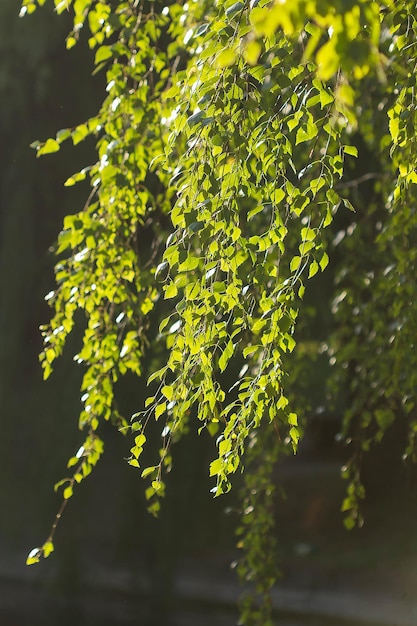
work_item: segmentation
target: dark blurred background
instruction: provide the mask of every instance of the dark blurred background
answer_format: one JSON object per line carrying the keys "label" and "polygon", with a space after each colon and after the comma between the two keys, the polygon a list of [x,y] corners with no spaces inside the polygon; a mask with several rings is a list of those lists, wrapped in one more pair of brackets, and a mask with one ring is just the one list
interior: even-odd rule
{"label": "dark blurred background", "polygon": [[[104,95],[103,75],[92,76],[93,57],[84,40],[68,53],[64,40],[71,27],[71,14],[56,16],[49,5],[20,20],[18,1],[0,0],[0,332],[0,622],[3,626],[136,624],[149,626],[235,624],[237,615],[232,607],[238,591],[229,566],[235,558],[236,495],[212,500],[207,470],[213,443],[202,436],[189,442],[188,435],[176,449],[174,467],[159,520],[147,515],[139,474],[125,462],[130,442],[109,427],[103,429],[106,453],[91,477],[82,484],[68,506],[56,536],[56,551],[48,560],[28,569],[24,564],[28,551],[44,542],[61,500],[53,491],[53,484],[65,475],[65,462],[79,447],[81,439],[77,426],[81,372],[71,360],[79,342],[76,333],[49,381],[43,382],[37,356],[42,345],[38,328],[51,315],[43,298],[53,287],[53,255],[50,250],[66,214],[80,210],[88,194],[88,186],[63,187],[67,177],[95,160],[93,142],[63,147],[59,153],[37,159],[28,144],[54,135],[58,129],[78,124],[96,112]],[[307,590],[355,589],[355,580],[377,592],[386,587],[401,594],[417,581],[417,573],[411,556],[417,552],[413,537],[414,495],[398,500],[393,486],[388,504],[380,495],[386,493],[386,478],[373,481],[365,530],[346,533],[339,510],[344,488],[338,473],[346,453],[334,443],[340,424],[338,416],[313,411],[324,402],[328,357],[318,363],[310,358],[329,331],[327,277],[308,295],[317,321],[300,346],[305,358],[300,374],[300,391],[311,400],[312,417],[300,458],[287,460],[277,470],[277,480],[287,493],[277,498],[277,529],[284,585]],[[135,410],[140,387],[131,379],[119,388],[120,402],[127,415]],[[280,624],[313,624],[312,618],[292,617],[289,611]],[[386,571],[395,572],[395,583]]]}

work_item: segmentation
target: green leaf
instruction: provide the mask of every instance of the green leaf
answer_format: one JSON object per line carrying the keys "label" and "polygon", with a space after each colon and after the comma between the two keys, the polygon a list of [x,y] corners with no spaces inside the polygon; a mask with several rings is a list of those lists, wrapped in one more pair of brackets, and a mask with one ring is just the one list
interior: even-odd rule
{"label": "green leaf", "polygon": [[298,428],[297,428],[294,426],[292,426],[289,432],[291,440],[293,444],[294,450],[297,445],[300,438],[300,434]]}
{"label": "green leaf", "polygon": [[317,136],[318,132],[317,126],[313,123],[309,123],[304,125],[297,130],[296,136],[296,140],[295,145],[299,145],[299,144],[304,142],[309,141]]}
{"label": "green leaf", "polygon": [[69,128],[65,128],[58,131],[56,135],[56,141],[59,143],[61,143],[67,139],[71,136],[71,131]]}
{"label": "green leaf", "polygon": [[173,398],[174,393],[174,389],[173,386],[168,385],[164,385],[161,390],[161,393],[166,397],[168,401],[171,401]]}
{"label": "green leaf", "polygon": [[63,494],[64,499],[67,500],[71,498],[73,494],[73,489],[72,485],[70,485],[64,489]]}
{"label": "green leaf", "polygon": [[200,123],[204,120],[205,116],[205,112],[203,111],[199,111],[191,115],[187,120],[187,122],[188,126],[192,127]]}
{"label": "green leaf", "polygon": [[54,550],[54,545],[52,541],[47,541],[43,546],[42,548],[44,557],[47,558]]}
{"label": "green leaf", "polygon": [[232,66],[235,62],[236,60],[236,51],[230,48],[225,48],[225,49],[221,51],[217,58],[217,62],[220,67],[223,68]]}
{"label": "green leaf", "polygon": [[80,125],[76,127],[73,131],[71,136],[72,136],[73,145],[75,146],[82,142],[89,134],[88,124],[80,124]]}
{"label": "green leaf", "polygon": [[356,157],[358,157],[358,150],[356,146],[347,145],[343,146],[344,153]]}
{"label": "green leaf", "polygon": [[319,263],[322,272],[323,271],[324,271],[327,266],[329,262],[329,258],[327,253],[325,252],[324,252],[321,259]]}
{"label": "green leaf", "polygon": [[210,477],[215,476],[223,472],[223,463],[221,459],[216,459],[215,461],[211,462],[209,470],[209,475]]}
{"label": "green leaf", "polygon": [[29,565],[35,564],[39,562],[41,554],[42,554],[42,549],[40,548],[35,548],[30,551],[30,552],[26,560],[26,564]]}
{"label": "green leaf", "polygon": [[74,185],[78,182],[83,180],[86,178],[86,174],[85,170],[82,170],[82,171],[75,174],[67,179],[64,183],[65,186],[69,187]]}
{"label": "green leaf", "polygon": [[37,149],[37,156],[39,156],[54,153],[59,151],[60,147],[59,143],[54,139],[48,139],[45,143],[40,145]]}
{"label": "green leaf", "polygon": [[157,266],[155,272],[155,278],[162,281],[166,280],[169,270],[169,264],[166,260]]}
{"label": "green leaf", "polygon": [[68,36],[66,40],[66,48],[69,50],[75,46],[77,42],[76,38],[72,36]]}
{"label": "green leaf", "polygon": [[111,58],[113,55],[112,47],[108,45],[103,45],[98,48],[95,55],[95,59],[94,63],[97,65],[102,62],[107,60]]}
{"label": "green leaf", "polygon": [[198,257],[192,256],[188,256],[184,262],[179,265],[178,271],[181,272],[193,271],[194,270],[199,266],[199,261]]}
{"label": "green leaf", "polygon": [[63,479],[54,484],[54,491],[57,492],[59,488],[60,487],[64,484],[68,482],[68,479],[66,478],[64,479]]}
{"label": "green leaf", "polygon": [[228,18],[236,13],[241,12],[245,5],[241,2],[235,2],[230,6],[226,9],[225,13]]}
{"label": "green leaf", "polygon": [[247,45],[244,50],[244,56],[247,62],[251,65],[255,65],[257,62],[262,50],[261,44],[255,40],[251,40]]}
{"label": "green leaf", "polygon": [[148,476],[153,474],[159,470],[158,466],[149,466],[142,471],[141,476],[142,478],[146,478]]}
{"label": "green leaf", "polygon": [[305,227],[301,229],[301,236],[304,242],[305,241],[311,241],[315,239],[316,237],[316,231],[308,227]]}
{"label": "green leaf", "polygon": [[295,413],[289,413],[288,418],[288,423],[291,425],[296,426],[298,425],[298,421],[297,416]]}
{"label": "green leaf", "polygon": [[230,359],[233,354],[234,349],[233,342],[229,340],[221,355],[219,359],[219,364],[218,362],[220,372],[223,372],[225,370],[228,363]]}
{"label": "green leaf", "polygon": [[178,289],[175,283],[169,283],[168,285],[164,286],[165,298],[166,299],[170,299],[176,297],[178,293]]}
{"label": "green leaf", "polygon": [[350,211],[355,212],[357,211],[355,209],[349,200],[345,198],[342,198],[342,201],[345,207],[349,209]]}
{"label": "green leaf", "polygon": [[155,409],[155,418],[157,421],[159,417],[166,412],[166,403],[164,402],[159,404],[158,404]]}
{"label": "green leaf", "polygon": [[246,347],[243,350],[243,354],[244,358],[248,358],[246,357],[250,356],[256,352],[259,348],[260,347],[256,345],[254,346],[251,345]]}
{"label": "green leaf", "polygon": [[290,270],[293,272],[297,271],[301,265],[302,259],[300,256],[294,256],[291,261],[290,264]]}
{"label": "green leaf", "polygon": [[136,446],[143,446],[146,441],[146,436],[142,433],[141,433],[135,437],[135,442]]}

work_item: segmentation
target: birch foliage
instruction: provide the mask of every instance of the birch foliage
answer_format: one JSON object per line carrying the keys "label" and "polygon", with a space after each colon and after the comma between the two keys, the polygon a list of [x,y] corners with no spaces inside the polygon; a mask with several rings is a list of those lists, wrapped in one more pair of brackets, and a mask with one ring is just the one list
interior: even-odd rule
{"label": "birch foliage", "polygon": [[[415,2],[331,1],[324,0],[167,2],[138,0],[55,0],[56,12],[72,11],[75,24],[65,43],[70,50],[84,36],[95,53],[95,72],[105,72],[107,86],[98,115],[73,128],[60,129],[55,137],[33,143],[38,156],[58,151],[64,141],[76,144],[93,135],[97,148],[97,161],[68,178],[67,187],[88,178],[92,191],[82,211],[66,217],[57,243],[56,288],[47,297],[54,313],[50,324],[42,328],[45,346],[40,358],[46,379],[62,351],[78,310],[85,320],[83,345],[74,360],[84,368],[80,425],[86,437],[77,453],[68,461],[69,476],[61,481],[65,506],[74,489],[90,472],[104,451],[98,428],[107,419],[132,439],[129,462],[143,475],[150,510],[157,514],[165,488],[164,477],[172,464],[171,447],[187,429],[206,430],[215,440],[217,451],[208,467],[215,497],[230,490],[234,475],[248,467],[244,500],[254,515],[243,517],[240,546],[246,550],[241,569],[244,580],[257,580],[264,601],[261,618],[249,604],[243,612],[244,623],[271,623],[267,597],[275,576],[262,541],[272,528],[272,469],[277,456],[296,450],[302,430],[286,389],[292,374],[290,353],[296,350],[295,331],[307,282],[326,269],[329,259],[326,231],[338,211],[353,210],[347,173],[354,171],[359,145],[364,142],[381,153],[378,188],[383,224],[377,237],[377,254],[394,254],[394,266],[377,277],[377,297],[383,302],[396,294],[389,316],[395,326],[393,351],[384,352],[381,336],[374,327],[377,350],[365,353],[362,334],[350,334],[352,313],[344,304],[359,306],[364,330],[381,312],[361,299],[361,268],[335,306],[343,322],[334,341],[346,366],[360,354],[365,374],[350,381],[356,393],[346,421],[346,434],[353,415],[362,410],[370,374],[378,380],[365,401],[373,406],[365,413],[381,434],[394,416],[394,410],[372,400],[400,395],[409,414],[413,410],[412,391],[404,392],[402,355],[414,322],[404,308],[412,295],[402,291],[413,266],[403,257],[403,236],[412,238],[416,176],[415,127]],[[149,394],[131,420],[118,413],[114,384],[128,372],[141,376],[151,358],[156,365],[149,378]],[[344,507],[351,525],[357,517],[357,503],[362,494],[357,463],[345,468],[351,481]],[[150,421],[160,424],[161,448],[152,466],[143,466],[142,457]],[[52,551],[56,523],[45,545],[31,552],[29,564]],[[381,362],[394,356],[397,374],[388,387]],[[23,0],[21,14],[30,13],[45,0]],[[357,224],[362,216],[350,214]]]}

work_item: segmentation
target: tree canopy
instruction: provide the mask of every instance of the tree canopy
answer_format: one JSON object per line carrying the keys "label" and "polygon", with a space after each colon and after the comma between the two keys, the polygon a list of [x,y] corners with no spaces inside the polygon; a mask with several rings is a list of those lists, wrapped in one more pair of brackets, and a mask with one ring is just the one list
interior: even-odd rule
{"label": "tree canopy", "polygon": [[[343,435],[353,441],[351,461],[342,469],[349,482],[343,507],[348,528],[361,520],[357,502],[365,495],[360,476],[360,458],[397,418],[405,422],[408,438],[404,455],[414,457],[417,424],[414,407],[415,353],[415,187],[417,176],[415,79],[417,22],[415,1],[328,0],[213,0],[180,2],[135,0],[54,0],[57,13],[72,11],[75,21],[65,43],[70,50],[84,35],[95,52],[95,72],[105,72],[107,88],[98,114],[74,127],[59,130],[55,137],[32,143],[39,156],[58,151],[63,142],[79,143],[93,136],[98,158],[66,180],[67,187],[88,178],[92,189],[83,209],[66,217],[57,241],[56,288],[46,296],[54,312],[50,323],[42,328],[45,346],[40,358],[46,379],[76,323],[84,328],[83,343],[74,360],[84,368],[80,425],[86,437],[68,464],[71,474],[55,486],[63,489],[63,510],[76,485],[89,475],[104,450],[98,427],[106,419],[131,438],[129,463],[141,471],[151,512],[157,514],[165,488],[164,477],[172,465],[172,446],[187,430],[207,431],[217,443],[209,469],[215,497],[229,491],[235,473],[244,471],[240,544],[245,550],[239,567],[244,580],[255,580],[265,603],[244,605],[243,623],[270,624],[268,593],[275,577],[269,541],[273,542],[271,504],[273,490],[272,469],[278,456],[296,450],[303,433],[301,407],[292,390],[297,361],[296,330],[303,317],[305,292],[340,249],[332,310],[335,320],[333,336],[322,347],[335,367],[328,393],[349,389]],[[128,374],[148,378],[149,392],[131,419],[117,410],[117,382]],[[160,441],[153,464],[143,464],[142,455],[156,421]],[[29,553],[28,564],[52,552],[56,521],[45,544]],[[46,0],[23,0],[21,14],[31,13]],[[332,223],[343,213],[343,227],[335,234]]]}

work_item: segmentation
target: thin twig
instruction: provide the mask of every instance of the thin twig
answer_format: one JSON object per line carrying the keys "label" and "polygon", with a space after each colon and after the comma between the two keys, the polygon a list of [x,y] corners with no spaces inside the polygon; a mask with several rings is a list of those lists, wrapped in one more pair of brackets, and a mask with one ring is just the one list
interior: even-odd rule
{"label": "thin twig", "polygon": [[356,179],[347,182],[343,182],[341,183],[337,186],[338,188],[345,187],[353,187],[357,186],[362,183],[372,179],[381,178],[383,177],[383,174],[373,173],[368,173]]}

